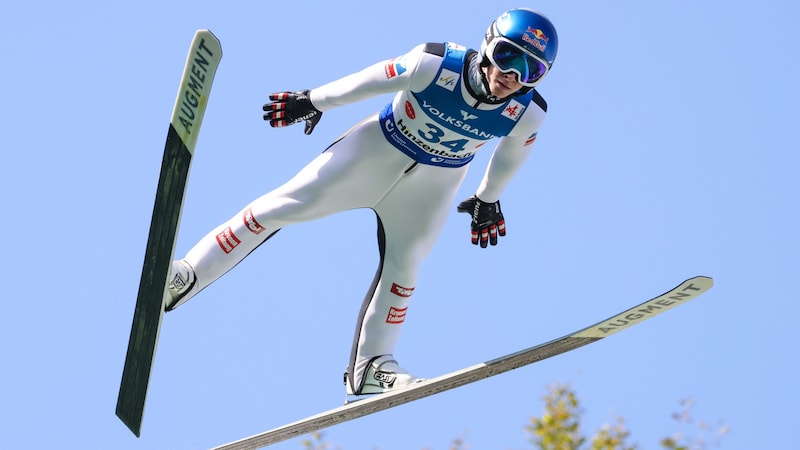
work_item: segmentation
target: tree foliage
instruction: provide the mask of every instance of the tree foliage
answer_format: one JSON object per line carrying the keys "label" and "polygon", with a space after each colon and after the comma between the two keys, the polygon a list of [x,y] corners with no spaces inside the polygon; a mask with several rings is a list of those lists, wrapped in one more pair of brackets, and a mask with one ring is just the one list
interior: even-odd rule
{"label": "tree foliage", "polygon": [[[537,450],[636,450],[637,446],[630,442],[631,434],[621,417],[616,418],[613,424],[605,424],[588,440],[582,433],[581,428],[583,411],[575,391],[567,384],[557,384],[550,387],[544,398],[545,407],[541,417],[533,417],[526,429],[531,436],[530,441]],[[728,427],[720,425],[715,430],[704,422],[695,421],[690,413],[694,403],[690,400],[682,400],[682,410],[672,415],[681,427],[680,431],[662,439],[660,443],[661,448],[668,450],[706,450],[720,445],[722,437],[728,432]],[[583,446],[588,442],[588,447]]]}
{"label": "tree foliage", "polygon": [[541,417],[532,417],[530,425],[525,428],[532,436],[531,441],[536,448],[543,450],[571,450],[580,448],[586,440],[581,434],[580,425],[580,418],[581,410],[575,392],[565,385],[558,385],[551,388],[550,392],[545,397],[545,411]]}
{"label": "tree foliage", "polygon": [[681,402],[682,408],[680,412],[674,413],[672,417],[679,425],[679,430],[672,435],[661,440],[661,446],[668,450],[700,450],[708,448],[710,446],[719,446],[723,437],[727,434],[729,430],[728,426],[721,424],[715,427],[703,421],[696,421],[691,413],[691,409],[694,405],[693,399],[686,399]]}

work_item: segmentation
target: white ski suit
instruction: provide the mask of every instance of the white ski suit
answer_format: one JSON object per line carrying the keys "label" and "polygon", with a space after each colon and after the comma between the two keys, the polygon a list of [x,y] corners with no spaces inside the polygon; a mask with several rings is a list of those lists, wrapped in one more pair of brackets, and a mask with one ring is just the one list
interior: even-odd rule
{"label": "white ski suit", "polygon": [[504,188],[528,155],[546,111],[545,101],[533,90],[494,103],[481,101],[467,80],[469,61],[478,56],[476,52],[452,43],[420,44],[405,55],[373,65],[361,71],[311,90],[309,99],[322,112],[380,94],[396,92],[393,100],[381,111],[357,124],[312,161],[288,182],[254,201],[233,217],[213,230],[191,249],[183,259],[195,270],[196,283],[180,303],[184,302],[232,268],[281,228],[297,222],[313,220],[338,212],[358,208],[371,208],[377,215],[380,262],[374,281],[367,293],[358,317],[347,379],[354,393],[358,393],[367,362],[373,357],[393,353],[417,279],[418,270],[438,237],[474,154],[488,141],[495,138],[499,140],[476,194],[484,202],[496,202]]}

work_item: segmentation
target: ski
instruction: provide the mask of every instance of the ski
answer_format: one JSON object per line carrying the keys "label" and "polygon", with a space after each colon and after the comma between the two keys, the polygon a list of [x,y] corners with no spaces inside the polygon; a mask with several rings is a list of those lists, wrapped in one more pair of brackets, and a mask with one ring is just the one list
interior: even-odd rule
{"label": "ski", "polygon": [[579,348],[631,327],[678,305],[688,302],[713,287],[713,280],[708,277],[698,276],[685,281],[670,291],[605,320],[557,339],[517,352],[393,391],[355,402],[249,437],[216,447],[212,450],[246,450],[259,448],[371,414],[468,384],[518,368]]}
{"label": "ski", "polygon": [[167,135],[144,260],[128,346],[115,413],[136,436],[140,436],[147,391],[164,311],[167,281],[175,247],[190,166],[214,77],[222,55],[220,41],[208,30],[197,30],[191,43],[173,110]]}

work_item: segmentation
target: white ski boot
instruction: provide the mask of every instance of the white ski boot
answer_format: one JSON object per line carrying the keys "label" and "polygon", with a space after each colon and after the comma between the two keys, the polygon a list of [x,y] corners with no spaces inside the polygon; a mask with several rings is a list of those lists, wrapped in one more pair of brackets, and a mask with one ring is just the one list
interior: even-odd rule
{"label": "white ski boot", "polygon": [[181,300],[195,284],[196,279],[193,268],[184,260],[174,261],[173,262],[168,285],[168,290],[170,297],[165,306],[165,311],[171,311],[182,303]]}
{"label": "white ski boot", "polygon": [[364,375],[357,389],[353,389],[348,380],[349,376],[345,372],[346,395],[347,393],[346,403],[364,398],[364,396],[378,394],[387,392],[419,382],[425,381],[425,379],[417,377],[409,373],[399,365],[392,355],[385,355],[376,357],[369,361]]}

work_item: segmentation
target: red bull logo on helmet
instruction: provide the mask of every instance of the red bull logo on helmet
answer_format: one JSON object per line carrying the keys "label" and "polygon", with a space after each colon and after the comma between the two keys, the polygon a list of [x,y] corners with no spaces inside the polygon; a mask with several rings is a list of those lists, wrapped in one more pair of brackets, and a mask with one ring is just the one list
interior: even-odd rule
{"label": "red bull logo on helmet", "polygon": [[523,41],[524,41],[532,45],[540,51],[544,52],[549,42],[549,37],[540,29],[535,29],[529,26],[522,37]]}

